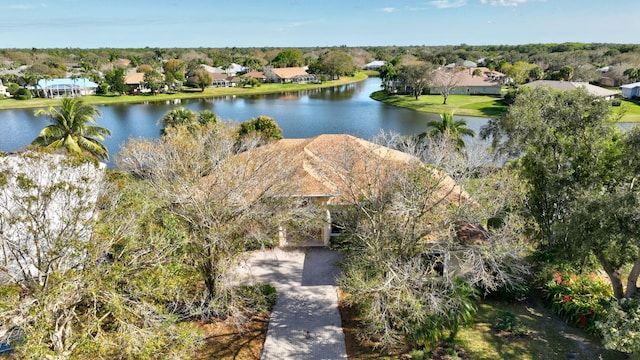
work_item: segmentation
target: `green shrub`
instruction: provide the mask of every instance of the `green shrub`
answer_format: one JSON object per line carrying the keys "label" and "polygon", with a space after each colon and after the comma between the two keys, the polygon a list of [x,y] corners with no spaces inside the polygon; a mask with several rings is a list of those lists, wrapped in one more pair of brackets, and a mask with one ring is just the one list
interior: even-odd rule
{"label": "green shrub", "polygon": [[14,83],[7,83],[6,86],[7,86],[7,90],[12,96],[16,94],[16,93],[20,88],[20,86],[18,84]]}
{"label": "green shrub", "polygon": [[424,360],[426,355],[424,350],[420,350],[414,349],[409,354],[411,359],[414,360]]}
{"label": "green shrub", "polygon": [[19,88],[14,95],[14,98],[18,100],[27,100],[32,98],[32,96],[31,91],[25,88]]}

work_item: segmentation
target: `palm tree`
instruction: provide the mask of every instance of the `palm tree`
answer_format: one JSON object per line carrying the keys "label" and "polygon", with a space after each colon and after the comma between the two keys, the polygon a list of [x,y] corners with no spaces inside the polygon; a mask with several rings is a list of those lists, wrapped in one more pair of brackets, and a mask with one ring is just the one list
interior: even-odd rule
{"label": "palm tree", "polygon": [[182,126],[186,126],[189,130],[193,131],[198,124],[198,120],[197,113],[189,109],[183,107],[179,107],[168,111],[165,114],[159,121],[163,127],[160,132],[161,136],[166,133],[166,129],[173,127]]}
{"label": "palm tree", "polygon": [[42,129],[39,135],[31,144],[42,146],[51,149],[64,149],[70,154],[82,156],[88,156],[100,160],[108,160],[108,151],[104,145],[100,141],[111,135],[111,131],[103,127],[87,125],[91,123],[96,123],[95,117],[100,116],[100,112],[92,106],[83,103],[80,99],[74,98],[63,98],[59,109],[51,106],[47,110],[41,109],[35,112],[36,116],[44,115],[48,116],[52,124]]}
{"label": "palm tree", "polygon": [[430,129],[428,132],[420,134],[419,137],[423,138],[427,136],[435,138],[443,138],[452,141],[455,145],[457,150],[463,150],[465,147],[464,136],[475,137],[475,131],[467,127],[466,121],[462,120],[454,120],[454,113],[443,113],[440,114],[440,120],[433,120],[428,122],[427,125]]}

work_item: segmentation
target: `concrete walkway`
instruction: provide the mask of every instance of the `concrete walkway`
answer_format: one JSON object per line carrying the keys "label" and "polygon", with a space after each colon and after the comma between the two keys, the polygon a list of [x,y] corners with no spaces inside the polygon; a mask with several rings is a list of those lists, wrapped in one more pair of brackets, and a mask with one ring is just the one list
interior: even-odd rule
{"label": "concrete walkway", "polygon": [[277,298],[270,320],[268,330],[261,357],[262,360],[285,360],[289,359],[302,360],[324,360],[347,359],[346,351],[340,316],[338,309],[337,289],[335,279],[339,271],[334,264],[340,259],[340,254],[322,247],[291,250],[278,249],[256,252],[250,257],[244,267],[251,278],[255,281],[268,282],[277,288]]}

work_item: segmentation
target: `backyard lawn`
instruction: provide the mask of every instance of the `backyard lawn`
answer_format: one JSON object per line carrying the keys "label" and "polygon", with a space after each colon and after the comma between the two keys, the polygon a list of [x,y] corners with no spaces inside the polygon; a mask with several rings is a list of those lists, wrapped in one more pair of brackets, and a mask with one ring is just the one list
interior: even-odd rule
{"label": "backyard lawn", "polygon": [[[412,95],[387,95],[383,90],[372,93],[371,98],[391,105],[429,113],[433,113],[452,112],[457,115],[465,116],[491,117],[503,114],[508,107],[502,103],[500,96],[480,95],[450,95],[447,101],[447,105],[443,105],[443,97],[440,95],[422,95],[416,100]],[[620,107],[613,107],[614,111],[623,111],[622,122],[640,122],[640,101],[622,99]]]}
{"label": "backyard lawn", "polygon": [[633,100],[629,100],[625,99],[621,101],[620,109],[623,113],[622,121],[629,122],[640,122],[640,100],[637,99]]}
{"label": "backyard lawn", "polygon": [[467,116],[490,117],[502,114],[506,111],[506,107],[502,102],[501,96],[491,95],[451,95],[448,97],[447,104],[443,106],[443,97],[440,95],[422,95],[416,100],[413,96],[407,95],[388,95],[383,91],[378,91],[370,95],[372,99],[377,100],[392,105],[424,112],[434,113],[453,112],[457,115]]}

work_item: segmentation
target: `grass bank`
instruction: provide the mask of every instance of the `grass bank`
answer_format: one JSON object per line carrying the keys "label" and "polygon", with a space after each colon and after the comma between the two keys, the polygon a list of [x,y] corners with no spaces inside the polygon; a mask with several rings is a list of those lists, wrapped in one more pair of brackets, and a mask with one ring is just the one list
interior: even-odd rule
{"label": "grass bank", "polygon": [[[443,105],[443,97],[440,95],[422,95],[416,100],[412,95],[387,95],[383,90],[372,93],[371,98],[391,105],[423,112],[439,114],[445,112],[452,112],[457,115],[464,116],[493,117],[501,115],[507,111],[507,106],[501,102],[501,96],[483,95],[452,95],[448,97],[447,104]],[[640,100],[633,100],[621,99],[621,107],[613,107],[614,111],[621,111],[623,115],[620,122],[640,122]]]}
{"label": "grass bank", "polygon": [[[351,77],[343,77],[337,80],[328,81],[320,84],[261,84],[261,86],[252,88],[230,87],[208,88],[203,92],[198,89],[192,90],[187,90],[173,94],[141,95],[103,96],[94,95],[81,97],[84,102],[91,105],[130,104],[147,102],[152,101],[168,101],[178,99],[186,99],[207,98],[229,96],[243,96],[291,92],[314,89],[332,87],[365,80],[368,76],[364,73],[360,72]],[[29,108],[38,108],[47,107],[51,105],[55,106],[59,104],[60,99],[50,99],[36,98],[28,100],[17,100],[10,98],[0,100],[0,110],[8,109]]]}

